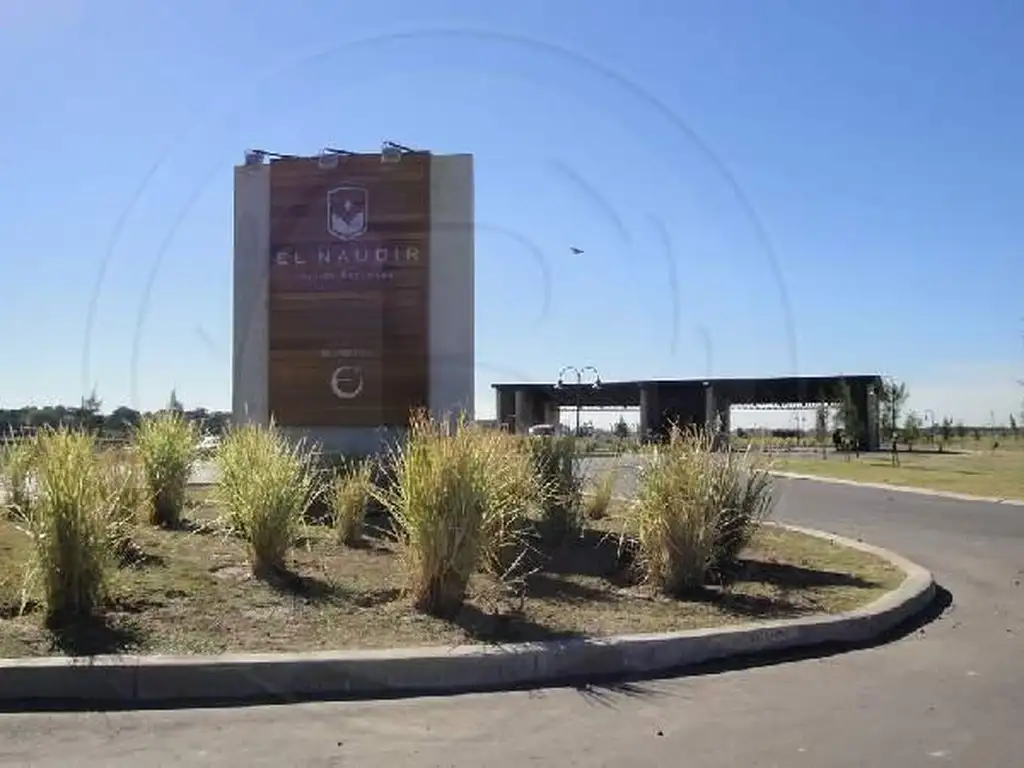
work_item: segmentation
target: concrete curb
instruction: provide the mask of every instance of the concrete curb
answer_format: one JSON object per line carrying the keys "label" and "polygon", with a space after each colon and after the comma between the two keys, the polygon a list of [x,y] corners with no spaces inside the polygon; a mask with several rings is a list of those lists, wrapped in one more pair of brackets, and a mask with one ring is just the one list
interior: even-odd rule
{"label": "concrete curb", "polygon": [[471,646],[294,654],[226,655],[211,657],[95,657],[86,659],[46,658],[0,660],[0,705],[9,710],[53,702],[142,707],[181,702],[193,704],[235,701],[389,697],[506,689],[623,676],[665,673],[728,657],[796,649],[831,643],[856,644],[874,640],[926,607],[936,594],[932,575],[922,567],[886,550],[832,534],[786,525],[791,529],[883,557],[908,574],[900,586],[867,606],[844,614],[682,632],[495,646]]}
{"label": "concrete curb", "polygon": [[783,478],[815,481],[827,483],[913,494],[958,500],[1018,506],[1024,506],[1024,500],[995,497],[987,497],[918,487],[856,481],[841,478],[837,478],[772,470],[770,474]]}

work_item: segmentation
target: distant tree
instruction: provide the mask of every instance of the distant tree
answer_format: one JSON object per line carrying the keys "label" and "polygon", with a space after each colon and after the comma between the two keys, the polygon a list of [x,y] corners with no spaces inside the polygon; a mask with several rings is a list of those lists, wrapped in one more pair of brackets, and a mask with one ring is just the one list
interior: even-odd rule
{"label": "distant tree", "polygon": [[137,426],[141,419],[141,414],[134,409],[125,406],[121,406],[112,411],[106,418],[104,424],[104,428],[107,433],[118,436],[123,436],[129,434],[134,427]]}
{"label": "distant tree", "polygon": [[835,420],[837,429],[841,430],[846,446],[859,454],[860,445],[859,440],[862,430],[861,415],[854,400],[849,386],[845,380],[841,380],[836,391],[836,405]]}
{"label": "distant tree", "polygon": [[185,409],[182,403],[178,398],[176,393],[176,389],[172,389],[169,398],[167,406],[167,410],[183,413]]}
{"label": "distant tree", "polygon": [[902,431],[903,441],[906,444],[909,452],[913,450],[913,445],[920,440],[921,434],[921,417],[915,412],[911,411],[905,418]]}
{"label": "distant tree", "polygon": [[976,442],[980,442],[982,436],[981,431],[979,427],[973,427],[971,431],[973,437]]}
{"label": "distant tree", "polygon": [[[143,414],[132,408],[122,405],[104,416],[101,412],[102,403],[94,391],[89,397],[81,400],[77,406],[49,405],[40,407],[28,406],[16,409],[0,409],[0,436],[8,434],[29,434],[40,428],[66,426],[72,427],[79,426],[101,432],[105,437],[127,438]],[[200,408],[188,413],[188,417],[203,421],[208,431],[218,434],[223,432],[231,422],[231,414],[227,412],[209,411]]]}
{"label": "distant tree", "polygon": [[102,407],[102,400],[99,398],[95,386],[88,397],[83,399],[82,408],[90,413],[95,414],[100,412]]}
{"label": "distant tree", "polygon": [[953,422],[949,417],[945,417],[941,422],[940,431],[940,440],[939,447],[941,453],[943,451],[951,438],[953,434]]}
{"label": "distant tree", "polygon": [[909,392],[905,383],[895,379],[885,379],[878,391],[879,408],[881,417],[886,430],[891,435],[897,431],[902,411],[909,396]]}
{"label": "distant tree", "polygon": [[1011,413],[1009,417],[1009,430],[1012,437],[1016,440],[1019,434],[1018,425],[1015,415]]}
{"label": "distant tree", "polygon": [[80,407],[78,417],[78,423],[80,427],[90,431],[94,431],[102,428],[103,420],[101,413],[102,401],[98,396],[95,386],[88,397],[83,398]]}
{"label": "distant tree", "polygon": [[623,417],[621,416],[614,426],[613,430],[614,436],[621,440],[625,440],[628,439],[630,431],[629,426]]}
{"label": "distant tree", "polygon": [[958,438],[962,440],[966,438],[968,434],[968,428],[962,420],[959,420],[956,425],[956,434]]}
{"label": "distant tree", "polygon": [[829,411],[827,403],[822,403],[817,406],[815,417],[815,435],[816,441],[822,451],[823,458],[828,456],[826,447],[829,434]]}
{"label": "distant tree", "polygon": [[210,423],[210,414],[208,410],[200,407],[186,411],[184,415],[190,421],[195,422],[203,434],[210,433],[209,421]]}
{"label": "distant tree", "polygon": [[231,414],[226,412],[212,412],[207,419],[206,423],[208,431],[212,434],[219,435],[225,432],[231,424]]}

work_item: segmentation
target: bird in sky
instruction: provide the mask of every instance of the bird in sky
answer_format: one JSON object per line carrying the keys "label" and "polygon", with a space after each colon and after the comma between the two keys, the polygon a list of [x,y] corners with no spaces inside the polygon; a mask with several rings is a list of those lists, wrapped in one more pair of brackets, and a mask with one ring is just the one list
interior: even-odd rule
{"label": "bird in sky", "polygon": [[583,249],[582,249],[572,246],[570,249],[573,255],[578,255],[584,253]]}

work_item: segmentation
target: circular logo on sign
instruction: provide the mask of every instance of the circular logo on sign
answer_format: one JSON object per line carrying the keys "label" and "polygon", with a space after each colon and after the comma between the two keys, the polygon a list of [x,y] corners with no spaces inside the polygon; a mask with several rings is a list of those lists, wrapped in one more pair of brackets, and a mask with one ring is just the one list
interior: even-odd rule
{"label": "circular logo on sign", "polygon": [[330,385],[332,391],[339,399],[348,400],[358,397],[362,392],[364,384],[362,369],[357,366],[343,366],[336,369],[331,376]]}

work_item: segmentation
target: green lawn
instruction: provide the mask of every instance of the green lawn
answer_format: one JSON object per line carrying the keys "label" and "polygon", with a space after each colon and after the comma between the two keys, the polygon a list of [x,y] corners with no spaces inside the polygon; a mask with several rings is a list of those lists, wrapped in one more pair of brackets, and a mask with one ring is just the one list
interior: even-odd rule
{"label": "green lawn", "polygon": [[889,453],[862,454],[860,458],[850,458],[830,452],[827,459],[806,455],[792,458],[776,455],[773,465],[776,470],[861,481],[892,484],[977,495],[1024,500],[1024,452],[1012,443],[994,450],[970,450],[952,453],[924,452],[900,452],[898,466],[893,466]]}

